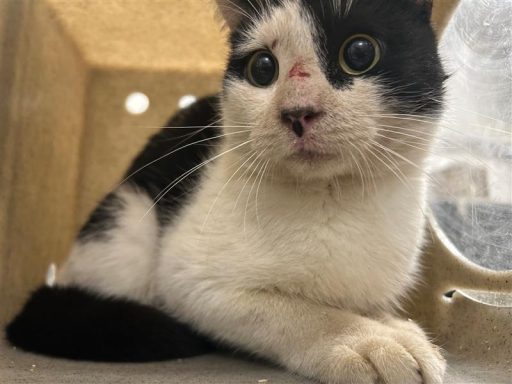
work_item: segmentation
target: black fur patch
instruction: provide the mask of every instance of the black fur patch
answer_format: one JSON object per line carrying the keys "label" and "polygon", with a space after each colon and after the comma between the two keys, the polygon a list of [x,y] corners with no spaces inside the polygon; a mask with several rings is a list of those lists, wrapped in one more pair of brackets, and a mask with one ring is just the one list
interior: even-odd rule
{"label": "black fur patch", "polygon": [[187,326],[174,320],[159,310],[127,300],[112,298],[102,298],[76,288],[59,288],[41,287],[30,298],[22,311],[6,328],[6,336],[10,343],[27,351],[64,358],[95,361],[120,362],[146,362],[189,357],[211,352],[214,348],[206,339],[198,335]]}
{"label": "black fur patch", "polygon": [[428,11],[431,7],[431,2],[427,0],[358,0],[353,2],[349,12],[345,15],[346,3],[342,0],[340,10],[336,13],[330,2],[322,2],[314,0],[302,0],[315,18],[318,31],[317,46],[319,56],[322,60],[325,74],[333,86],[340,89],[351,85],[354,77],[344,73],[339,64],[339,49],[347,39],[356,34],[366,34],[377,40],[381,46],[381,59],[373,69],[361,76],[363,78],[374,78],[384,85],[385,95],[392,100],[391,105],[396,112],[407,114],[437,114],[442,106],[445,76],[438,53],[437,41],[430,23]]}
{"label": "black fur patch", "polygon": [[[200,100],[188,108],[181,111],[174,116],[161,131],[153,136],[145,147],[135,159],[123,178],[127,179],[125,183],[148,194],[150,198],[156,201],[162,191],[185,173],[208,158],[219,141],[220,129],[216,127],[209,127],[217,120],[217,97],[209,97]],[[108,230],[116,227],[117,212],[123,208],[123,200],[114,192],[108,194],[93,212],[86,223],[79,232],[78,239],[83,241],[88,239],[101,240],[108,236]],[[158,202],[155,207],[160,224],[166,224],[172,215],[185,201],[197,184],[202,173],[200,168],[167,192]],[[164,155],[176,150],[177,151],[167,156]],[[202,142],[191,145],[198,140]]]}
{"label": "black fur patch", "polygon": [[102,240],[106,238],[109,230],[116,227],[116,213],[123,208],[123,202],[121,198],[114,193],[109,193],[93,212],[90,216],[86,224],[83,226],[78,235],[78,240],[82,241],[89,239]]}
{"label": "black fur patch", "polygon": [[[161,131],[152,137],[142,152],[138,155],[125,175],[126,183],[144,191],[155,201],[159,198],[161,193],[182,175],[209,158],[220,139],[221,129],[213,125],[218,119],[217,105],[218,101],[216,97],[209,97],[200,100],[187,109],[181,111],[171,119]],[[202,169],[199,169],[188,177],[164,194],[156,206],[158,217],[161,224],[166,224],[174,212],[181,207],[198,182],[202,174]],[[202,141],[196,144],[192,143]]]}
{"label": "black fur patch", "polygon": [[[390,105],[396,113],[434,115],[441,111],[445,76],[438,53],[437,40],[430,24],[431,0],[353,0],[350,12],[346,13],[347,0],[340,0],[339,5],[335,10],[332,1],[302,0],[304,12],[309,12],[316,22],[316,50],[323,66],[323,71],[333,87],[342,90],[353,85],[354,77],[344,72],[339,64],[339,51],[344,42],[350,37],[356,34],[367,34],[379,41],[382,51],[381,61],[372,69],[360,78],[374,78],[384,85],[384,96],[390,100]],[[246,66],[252,52],[243,57],[232,54],[229,60],[225,81],[230,78],[244,79]],[[230,41],[232,50],[244,43],[243,34],[248,22],[241,23],[238,29],[232,32]],[[248,7],[245,11],[257,18],[257,13]],[[272,6],[279,6],[280,1],[276,0],[268,3]]]}

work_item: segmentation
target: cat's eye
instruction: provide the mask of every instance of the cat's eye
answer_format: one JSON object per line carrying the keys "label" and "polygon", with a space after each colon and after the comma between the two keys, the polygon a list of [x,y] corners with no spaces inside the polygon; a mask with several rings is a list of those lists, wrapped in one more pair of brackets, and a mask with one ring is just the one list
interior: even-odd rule
{"label": "cat's eye", "polygon": [[246,68],[246,77],[251,84],[257,87],[268,87],[276,81],[278,76],[278,63],[275,57],[269,51],[259,51],[254,53],[250,59]]}
{"label": "cat's eye", "polygon": [[381,56],[381,51],[379,43],[373,38],[367,35],[359,34],[351,37],[344,42],[339,53],[339,59],[342,69],[347,73],[355,76],[364,74],[374,68],[380,60]]}

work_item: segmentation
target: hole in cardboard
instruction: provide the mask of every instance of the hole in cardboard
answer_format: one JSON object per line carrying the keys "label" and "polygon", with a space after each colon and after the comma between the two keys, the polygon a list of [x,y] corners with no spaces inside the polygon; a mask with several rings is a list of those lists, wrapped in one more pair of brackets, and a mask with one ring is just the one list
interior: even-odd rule
{"label": "hole in cardboard", "polygon": [[185,96],[181,97],[178,103],[179,108],[182,109],[189,107],[197,101],[197,98],[193,95],[183,95]]}
{"label": "hole in cardboard", "polygon": [[125,108],[127,112],[133,115],[139,115],[144,113],[148,110],[150,103],[148,96],[141,92],[133,92],[126,97],[125,104]]}
{"label": "hole in cardboard", "polygon": [[47,286],[52,287],[54,286],[56,281],[57,267],[55,263],[51,263],[48,268],[46,276],[45,282]]}

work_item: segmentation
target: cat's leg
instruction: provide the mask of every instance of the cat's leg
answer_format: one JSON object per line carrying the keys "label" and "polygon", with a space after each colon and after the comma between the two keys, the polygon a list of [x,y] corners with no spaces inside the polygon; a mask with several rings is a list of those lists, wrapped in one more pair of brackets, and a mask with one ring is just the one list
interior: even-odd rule
{"label": "cat's leg", "polygon": [[428,384],[441,383],[445,369],[445,361],[421,331],[414,326],[406,327],[399,321],[378,321],[346,311],[275,293],[255,292],[243,293],[214,292],[210,287],[196,297],[188,296],[188,304],[178,309],[182,316],[202,331],[224,342],[260,355],[280,364],[297,373],[319,380],[324,383],[349,383]]}
{"label": "cat's leg", "polygon": [[114,192],[108,195],[96,209],[80,232],[69,257],[58,273],[57,286],[71,286],[83,288],[107,296],[123,297],[144,303],[150,301],[151,280],[156,260],[159,241],[159,226],[156,213],[150,211],[153,202],[147,194],[129,185],[124,185]]}

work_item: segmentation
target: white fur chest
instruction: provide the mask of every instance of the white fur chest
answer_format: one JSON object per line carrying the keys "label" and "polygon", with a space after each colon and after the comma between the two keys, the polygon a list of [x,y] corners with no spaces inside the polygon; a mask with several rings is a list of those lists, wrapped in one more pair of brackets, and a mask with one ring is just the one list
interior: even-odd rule
{"label": "white fur chest", "polygon": [[301,190],[292,185],[288,186],[268,184],[253,187],[250,181],[241,192],[245,182],[235,181],[223,188],[226,179],[218,165],[211,170],[211,176],[204,184],[195,201],[186,208],[180,218],[163,238],[160,263],[157,274],[159,296],[169,298],[166,302],[171,308],[193,290],[276,290],[289,294],[297,294],[319,302],[365,311],[386,307],[395,302],[413,281],[417,265],[416,255],[422,236],[422,181],[418,179],[416,191],[409,191],[392,179],[378,183],[379,193],[363,198],[350,187],[345,193],[318,186]]}
{"label": "white fur chest", "polygon": [[163,237],[160,262],[157,272],[160,297],[171,297],[169,305],[192,289],[265,289],[300,295],[319,302],[361,310],[384,308],[396,302],[413,281],[417,267],[417,255],[422,237],[423,180],[416,179],[416,190],[404,188],[399,181],[382,179],[377,185],[379,192],[362,198],[360,188],[349,188],[333,191],[326,186],[298,187],[292,184],[287,186],[268,183],[253,187],[251,181],[244,188],[245,181],[232,181],[225,188],[226,176],[221,165],[214,165],[197,196]]}

